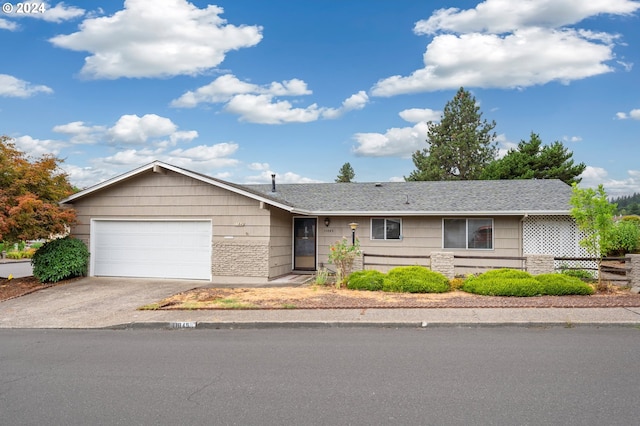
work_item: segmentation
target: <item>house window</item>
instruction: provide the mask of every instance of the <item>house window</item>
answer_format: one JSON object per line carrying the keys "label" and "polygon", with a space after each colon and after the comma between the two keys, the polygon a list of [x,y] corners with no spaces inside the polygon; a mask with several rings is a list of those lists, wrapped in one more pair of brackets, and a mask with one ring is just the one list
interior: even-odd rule
{"label": "house window", "polygon": [[376,240],[397,240],[401,239],[402,233],[401,229],[402,225],[401,219],[373,218],[371,221],[371,239]]}
{"label": "house window", "polygon": [[443,219],[443,248],[460,249],[493,249],[493,219]]}

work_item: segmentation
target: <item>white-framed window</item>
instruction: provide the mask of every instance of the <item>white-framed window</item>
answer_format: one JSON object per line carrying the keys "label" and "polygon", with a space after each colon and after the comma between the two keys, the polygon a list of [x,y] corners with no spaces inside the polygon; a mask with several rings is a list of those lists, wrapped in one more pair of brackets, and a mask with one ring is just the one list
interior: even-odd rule
{"label": "white-framed window", "polygon": [[402,239],[402,220],[399,218],[371,218],[371,240],[398,240]]}
{"label": "white-framed window", "polygon": [[493,249],[493,219],[487,218],[445,218],[443,221],[443,248],[448,249]]}

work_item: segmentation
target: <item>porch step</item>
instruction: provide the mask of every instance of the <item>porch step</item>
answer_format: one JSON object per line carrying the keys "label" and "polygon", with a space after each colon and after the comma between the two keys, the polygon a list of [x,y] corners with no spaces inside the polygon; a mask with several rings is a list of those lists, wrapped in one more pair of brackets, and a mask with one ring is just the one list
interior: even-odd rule
{"label": "porch step", "polygon": [[313,279],[313,274],[303,274],[293,273],[277,278],[273,280],[269,281],[269,284],[287,284],[292,286],[305,284]]}

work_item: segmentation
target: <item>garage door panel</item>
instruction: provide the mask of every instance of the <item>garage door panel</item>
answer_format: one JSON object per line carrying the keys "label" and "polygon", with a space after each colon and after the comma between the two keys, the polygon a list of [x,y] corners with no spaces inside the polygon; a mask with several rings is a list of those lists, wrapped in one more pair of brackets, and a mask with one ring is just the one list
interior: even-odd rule
{"label": "garage door panel", "polygon": [[211,279],[211,244],[212,226],[210,221],[94,221],[92,225],[93,253],[93,275],[104,276],[116,276],[162,278]]}

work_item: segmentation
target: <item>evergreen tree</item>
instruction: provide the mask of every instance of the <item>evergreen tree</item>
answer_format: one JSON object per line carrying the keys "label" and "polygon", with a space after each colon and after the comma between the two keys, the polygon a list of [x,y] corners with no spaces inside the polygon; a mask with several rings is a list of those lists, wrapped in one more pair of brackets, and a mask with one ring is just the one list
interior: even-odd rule
{"label": "evergreen tree", "polygon": [[474,97],[461,87],[453,98],[445,106],[440,123],[428,122],[428,147],[415,152],[412,157],[416,169],[405,180],[412,181],[437,180],[466,180],[479,179],[484,168],[495,158],[497,151],[495,142],[496,134],[492,132],[496,125],[495,121],[489,122],[482,120],[482,115]]}
{"label": "evergreen tree", "polygon": [[632,195],[621,196],[613,199],[612,202],[617,204],[618,208],[617,213],[623,215],[640,215],[640,193],[635,193]]}
{"label": "evergreen tree", "polygon": [[556,141],[549,145],[542,146],[542,142],[538,134],[531,133],[529,142],[522,140],[518,145],[517,149],[510,150],[503,158],[495,160],[483,170],[482,179],[559,179],[570,185],[582,181],[578,176],[587,168],[584,163],[575,164],[571,158],[573,154],[560,142]]}
{"label": "evergreen tree", "polygon": [[341,183],[345,183],[352,182],[355,177],[355,173],[352,167],[348,161],[346,164],[345,162],[341,168],[340,167],[339,173],[336,179],[335,178],[335,182]]}

